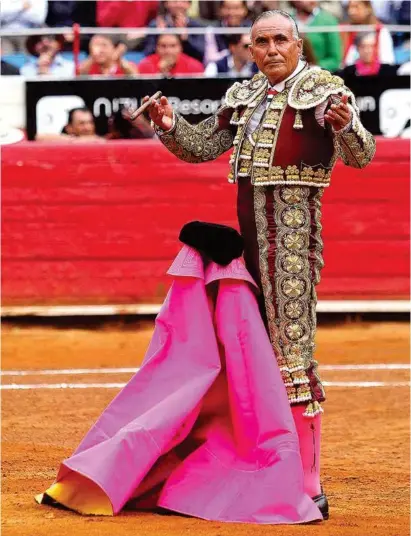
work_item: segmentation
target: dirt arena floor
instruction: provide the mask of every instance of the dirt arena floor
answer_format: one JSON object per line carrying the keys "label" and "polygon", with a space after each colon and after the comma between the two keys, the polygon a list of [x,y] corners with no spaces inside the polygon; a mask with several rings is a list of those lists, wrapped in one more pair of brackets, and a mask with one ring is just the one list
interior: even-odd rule
{"label": "dirt arena floor", "polygon": [[[45,490],[53,481],[59,462],[70,455],[85,433],[119,389],[114,387],[66,388],[62,384],[101,384],[126,382],[133,372],[102,372],[101,368],[120,368],[137,367],[141,362],[152,332],[152,323],[115,324],[83,329],[32,327],[4,323],[2,333],[2,524],[4,536],[44,536],[52,534],[62,536],[124,536],[259,536],[272,535],[285,536],[314,534],[320,536],[401,536],[409,534],[409,361],[409,327],[407,322],[357,322],[319,327],[317,358],[323,366],[322,379],[328,383],[324,419],[322,463],[323,484],[330,500],[330,521],[302,526],[264,526],[216,523],[174,515],[126,512],[114,518],[82,517],[74,513],[35,504],[33,496]],[[72,369],[100,369],[86,374]],[[14,384],[25,385],[24,389],[9,388]],[[43,384],[55,384],[55,388],[46,388]]]}

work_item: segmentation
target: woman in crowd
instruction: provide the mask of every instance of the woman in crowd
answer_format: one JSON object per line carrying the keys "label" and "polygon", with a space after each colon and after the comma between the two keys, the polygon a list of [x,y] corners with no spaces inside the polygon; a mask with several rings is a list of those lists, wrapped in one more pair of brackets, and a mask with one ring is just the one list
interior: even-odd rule
{"label": "woman in crowd", "polygon": [[[387,29],[383,27],[374,12],[371,2],[366,0],[349,0],[347,10],[349,19],[349,23],[355,25],[380,25],[376,30],[375,37],[375,59],[382,63],[391,65],[395,63],[393,41],[391,35]],[[359,59],[359,52],[355,42],[356,34],[351,32],[349,39],[344,61],[344,66],[352,65]]]}
{"label": "woman in crowd", "polygon": [[391,74],[395,75],[397,67],[381,63],[375,54],[376,40],[376,34],[371,32],[372,33],[360,33],[356,35],[355,43],[359,56],[353,65],[346,66],[343,70],[343,77],[348,76],[360,76],[383,75]]}
{"label": "woman in crowd", "polygon": [[[243,27],[251,27],[252,22],[249,16],[248,6],[246,1],[226,0],[219,3],[219,11],[220,19],[216,26],[218,28]],[[229,54],[228,34],[216,34],[210,32],[205,35],[206,43],[206,47],[204,61],[205,64],[218,61]]]}

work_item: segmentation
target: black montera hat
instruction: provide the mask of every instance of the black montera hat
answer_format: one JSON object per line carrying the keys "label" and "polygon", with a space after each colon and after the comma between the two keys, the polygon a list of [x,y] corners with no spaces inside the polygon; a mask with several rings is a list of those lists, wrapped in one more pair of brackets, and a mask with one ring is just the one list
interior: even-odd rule
{"label": "black montera hat", "polygon": [[229,264],[235,259],[242,256],[244,248],[244,242],[242,236],[233,228],[223,225],[197,221],[193,221],[184,225],[179,236],[179,240],[185,244],[197,250],[216,263],[225,266]]}

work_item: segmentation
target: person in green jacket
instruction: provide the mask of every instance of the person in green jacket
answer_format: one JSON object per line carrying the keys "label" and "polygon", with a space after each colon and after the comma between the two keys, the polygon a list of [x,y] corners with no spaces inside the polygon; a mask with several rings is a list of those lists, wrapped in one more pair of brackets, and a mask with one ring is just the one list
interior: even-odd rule
{"label": "person in green jacket", "polygon": [[[313,48],[317,64],[321,67],[330,71],[336,71],[340,66],[343,54],[343,47],[341,37],[338,31],[325,33],[307,32],[305,39],[309,40]],[[330,13],[320,7],[318,1],[304,0],[298,0],[289,2],[295,10],[292,14],[296,20],[299,26],[307,26],[311,27],[322,26],[338,26],[338,20]]]}

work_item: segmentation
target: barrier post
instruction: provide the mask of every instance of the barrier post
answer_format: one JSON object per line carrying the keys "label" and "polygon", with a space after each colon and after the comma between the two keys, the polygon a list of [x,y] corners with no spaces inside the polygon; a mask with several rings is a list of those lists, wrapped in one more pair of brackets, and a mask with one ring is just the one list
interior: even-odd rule
{"label": "barrier post", "polygon": [[73,55],[75,66],[75,73],[77,77],[79,74],[79,64],[80,42],[80,26],[78,23],[74,23],[73,26]]}

